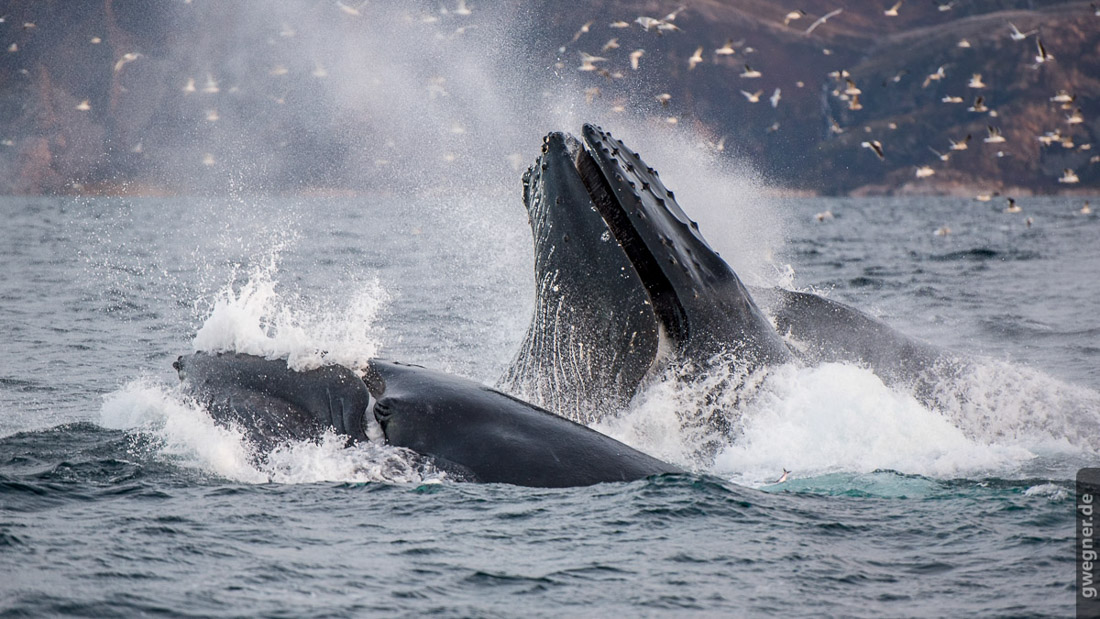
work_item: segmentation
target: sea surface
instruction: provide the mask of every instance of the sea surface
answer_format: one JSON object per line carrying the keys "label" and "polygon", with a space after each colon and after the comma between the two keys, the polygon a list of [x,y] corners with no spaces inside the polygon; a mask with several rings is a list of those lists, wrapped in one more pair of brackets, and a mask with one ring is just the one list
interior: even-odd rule
{"label": "sea surface", "polygon": [[[772,368],[751,396],[728,400],[738,431],[719,452],[700,457],[693,433],[678,431],[677,412],[700,405],[702,395],[671,379],[654,378],[619,417],[601,422],[599,429],[694,473],[559,491],[459,483],[419,466],[401,450],[374,443],[341,450],[338,438],[285,446],[258,465],[234,430],[221,427],[179,392],[171,361],[197,349],[229,349],[285,357],[302,366],[383,356],[446,370],[493,384],[507,366],[524,333],[534,303],[530,235],[517,187],[405,196],[172,198],[0,197],[0,616],[686,616],[1067,616],[1074,612],[1074,478],[1079,467],[1100,464],[1100,217],[1080,214],[1081,198],[1022,198],[1023,214],[1003,214],[1004,202],[950,198],[782,199],[765,197],[705,205],[682,201],[689,214],[706,209],[702,231],[748,282],[808,289],[862,308],[901,330],[974,360],[930,402],[853,364]],[[767,224],[766,235],[725,222]]]}

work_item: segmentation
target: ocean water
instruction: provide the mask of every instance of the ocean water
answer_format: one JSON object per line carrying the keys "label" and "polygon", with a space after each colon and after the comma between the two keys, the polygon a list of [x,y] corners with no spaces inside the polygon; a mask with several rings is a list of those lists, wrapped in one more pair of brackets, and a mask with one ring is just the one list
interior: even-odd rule
{"label": "ocean water", "polygon": [[[0,491],[0,616],[345,616],[780,615],[909,616],[1068,615],[1074,605],[1074,475],[1100,460],[1100,217],[1080,214],[1081,198],[1029,198],[1021,214],[1004,214],[1002,203],[946,198],[748,200],[729,211],[684,200],[685,210],[702,213],[703,232],[747,281],[816,291],[873,313],[901,330],[975,359],[965,374],[944,379],[931,403],[852,364],[773,368],[742,398],[692,383],[656,377],[621,415],[598,428],[693,473],[577,489],[552,490],[454,483],[397,449],[374,443],[341,450],[337,438],[284,446],[258,466],[233,430],[220,427],[178,392],[171,361],[196,349],[229,349],[287,357],[302,368],[325,360],[351,364],[378,355],[447,370],[492,384],[512,357],[527,324],[533,301],[531,242],[517,187],[506,190],[340,198],[0,198]],[[738,434],[707,458],[679,413],[717,404],[737,419]],[[771,234],[749,234],[737,222],[766,222]]]}

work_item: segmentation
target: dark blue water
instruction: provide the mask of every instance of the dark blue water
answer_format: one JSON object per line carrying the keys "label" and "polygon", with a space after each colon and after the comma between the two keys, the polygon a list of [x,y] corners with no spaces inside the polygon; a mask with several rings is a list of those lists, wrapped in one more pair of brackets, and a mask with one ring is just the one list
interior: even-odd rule
{"label": "dark blue water", "polygon": [[[445,197],[166,199],[2,198],[0,308],[0,615],[341,616],[439,614],[445,616],[751,614],[877,616],[1067,615],[1073,611],[1073,477],[1078,467],[1100,461],[1100,250],[1100,218],[1076,214],[1079,199],[1028,199],[1022,215],[1001,214],[1002,205],[947,198],[748,200],[729,220],[757,219],[780,229],[779,235],[747,235],[711,206],[702,230],[746,278],[812,288],[870,311],[909,333],[976,358],[972,371],[943,386],[945,397],[934,407],[852,365],[776,369],[755,397],[737,405],[744,433],[712,460],[691,459],[693,436],[675,429],[675,408],[693,405],[700,396],[674,384],[652,384],[625,415],[601,427],[638,447],[691,468],[694,474],[577,489],[545,490],[449,482],[384,445],[337,449],[336,441],[288,446],[258,469],[235,434],[219,427],[175,391],[171,360],[205,342],[305,359],[322,347],[338,360],[379,353],[493,382],[518,346],[531,306],[531,262],[526,219],[514,192]],[[827,209],[837,216],[820,224],[812,215]],[[790,481],[773,484],[783,467],[792,471]]]}

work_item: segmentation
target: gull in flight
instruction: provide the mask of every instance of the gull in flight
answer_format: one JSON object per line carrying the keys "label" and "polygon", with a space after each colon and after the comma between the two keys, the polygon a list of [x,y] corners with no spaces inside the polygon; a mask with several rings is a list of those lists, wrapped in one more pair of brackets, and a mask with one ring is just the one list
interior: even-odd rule
{"label": "gull in flight", "polygon": [[1021,41],[1025,39],[1029,36],[1036,33],[1036,29],[1026,33],[1021,32],[1012,22],[1007,23],[1010,27],[1012,32],[1010,34],[1011,39],[1015,41]]}
{"label": "gull in flight", "polygon": [[130,52],[125,54],[118,60],[114,66],[114,72],[118,72],[127,64],[136,60],[142,56],[142,54],[134,52]]}
{"label": "gull in flight", "polygon": [[745,71],[740,74],[740,77],[752,79],[753,78],[759,78],[763,75],[759,71],[752,69],[748,64],[744,64]]}
{"label": "gull in flight", "polygon": [[987,87],[982,81],[982,75],[979,73],[973,73],[968,85],[969,88],[980,89]]}
{"label": "gull in flight", "polygon": [[988,137],[984,138],[984,142],[989,143],[1004,143],[1006,140],[998,128],[989,125],[987,127],[988,133]]}
{"label": "gull in flight", "polygon": [[960,151],[968,149],[968,144],[971,139],[971,134],[967,134],[966,137],[961,140],[957,141],[952,140],[949,138],[950,145],[950,150],[955,151]]}
{"label": "gull in flight", "polygon": [[633,70],[638,70],[639,66],[639,62],[645,52],[644,49],[638,49],[630,53],[629,58],[630,58],[631,66]]}
{"label": "gull in flight", "polygon": [[902,0],[900,0],[895,4],[891,8],[884,10],[884,15],[891,17],[898,17],[898,11],[902,4]]}
{"label": "gull in flight", "polygon": [[690,57],[688,61],[689,65],[689,70],[693,70],[699,63],[703,62],[702,54],[703,50],[703,46],[699,46],[695,51],[695,53]]}
{"label": "gull in flight", "polygon": [[587,23],[583,24],[579,30],[575,34],[571,42],[575,42],[584,34],[588,33],[591,27],[594,23],[594,21],[588,21]]}
{"label": "gull in flight", "polygon": [[719,48],[715,50],[715,55],[731,55],[735,53],[733,46],[733,39],[731,38],[727,40],[724,46]]}
{"label": "gull in flight", "polygon": [[926,88],[932,81],[938,81],[942,80],[945,76],[944,66],[941,65],[936,72],[928,75],[925,79],[922,85],[922,88]]}
{"label": "gull in flight", "polygon": [[582,63],[578,70],[583,71],[595,71],[597,68],[594,63],[606,61],[607,58],[590,55],[584,52],[580,52]]}
{"label": "gull in flight", "polygon": [[918,178],[926,178],[931,176],[935,174],[935,170],[929,166],[920,166],[916,168],[915,176]]}
{"label": "gull in flight", "polygon": [[366,0],[357,6],[353,7],[337,0],[336,5],[342,12],[350,16],[356,17],[360,17],[361,15],[360,9],[366,4]]}
{"label": "gull in flight", "polygon": [[754,93],[750,93],[744,90],[740,90],[741,94],[751,103],[755,103],[759,102],[761,96],[763,93],[762,89]]}
{"label": "gull in flight", "polygon": [[824,24],[829,19],[843,12],[843,9],[835,9],[819,18],[805,30],[804,34],[807,35],[811,34],[816,28]]}
{"label": "gull in flight", "polygon": [[779,102],[781,98],[781,88],[776,88],[769,100],[773,108],[777,108]]}
{"label": "gull in flight", "polygon": [[91,108],[90,101],[86,99],[75,106],[74,110],[83,111],[89,111]]}
{"label": "gull in flight", "polygon": [[951,154],[950,152],[942,153],[930,147],[928,147],[930,151],[934,153],[940,160],[944,162],[948,162],[950,158]]}
{"label": "gull in flight", "polygon": [[867,141],[861,142],[861,147],[867,148],[871,149],[880,160],[884,160],[884,153],[882,145],[880,141],[876,140]]}
{"label": "gull in flight", "polygon": [[784,19],[784,25],[789,25],[790,22],[797,20],[806,15],[805,11],[798,9],[799,10],[794,10],[787,13]]}
{"label": "gull in flight", "polygon": [[1069,168],[1064,169],[1061,179],[1060,177],[1058,182],[1068,184],[1073,184],[1079,182],[1079,178],[1073,170]]}
{"label": "gull in flight", "polygon": [[1047,52],[1040,39],[1036,36],[1037,52],[1036,58],[1037,66],[1054,59],[1053,55]]}

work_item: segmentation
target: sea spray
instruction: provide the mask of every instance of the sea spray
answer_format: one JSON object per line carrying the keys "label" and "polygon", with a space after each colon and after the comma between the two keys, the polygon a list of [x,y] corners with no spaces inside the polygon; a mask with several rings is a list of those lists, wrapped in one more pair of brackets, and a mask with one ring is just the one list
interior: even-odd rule
{"label": "sea spray", "polygon": [[149,440],[147,444],[154,458],[240,483],[274,483],[293,484],[331,481],[352,482],[419,483],[428,480],[443,480],[447,477],[424,458],[407,450],[372,441],[346,447],[346,438],[328,431],[316,441],[292,441],[279,446],[267,454],[255,454],[244,433],[214,421],[203,407],[176,389],[167,389],[144,380],[136,380],[105,397],[100,414],[100,425],[108,428],[126,430]]}
{"label": "sea spray", "polygon": [[210,314],[196,334],[192,344],[194,351],[247,353],[268,358],[286,358],[290,367],[297,370],[309,370],[327,364],[340,364],[350,368],[360,368],[381,349],[383,329],[376,322],[389,298],[377,280],[349,282],[349,288],[340,301],[311,301],[297,295],[283,296],[277,290],[278,261],[273,257],[251,268],[246,281],[238,286],[229,284],[220,292]]}

